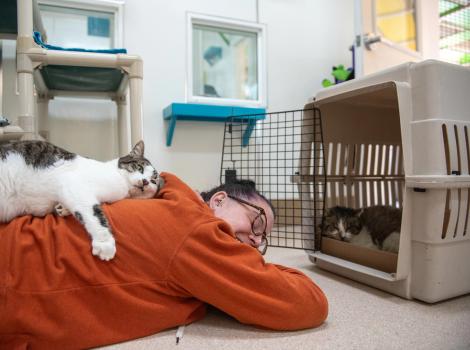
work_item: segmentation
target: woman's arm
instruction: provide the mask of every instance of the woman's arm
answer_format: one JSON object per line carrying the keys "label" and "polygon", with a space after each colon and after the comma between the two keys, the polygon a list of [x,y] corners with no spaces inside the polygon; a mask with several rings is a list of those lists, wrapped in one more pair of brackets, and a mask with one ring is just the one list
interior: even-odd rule
{"label": "woman's arm", "polygon": [[321,289],[302,273],[294,269],[272,264],[267,264],[259,253],[253,248],[238,241],[227,232],[225,224],[219,220],[201,226],[187,238],[170,265],[168,278],[172,287],[185,295],[195,297],[224,311],[243,323],[279,330],[294,330],[319,326],[326,318],[328,313],[328,301]]}

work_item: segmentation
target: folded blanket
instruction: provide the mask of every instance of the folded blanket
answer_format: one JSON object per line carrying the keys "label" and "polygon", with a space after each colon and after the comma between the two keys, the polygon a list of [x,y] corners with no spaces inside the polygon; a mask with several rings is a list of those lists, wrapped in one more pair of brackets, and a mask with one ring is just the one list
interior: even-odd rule
{"label": "folded blanket", "polygon": [[54,50],[70,51],[83,52],[99,53],[114,54],[126,54],[127,50],[123,48],[115,49],[94,49],[72,48],[65,48],[57,46],[47,44],[43,42],[42,38],[40,33],[35,31],[33,36],[36,43],[42,47],[47,49]]}

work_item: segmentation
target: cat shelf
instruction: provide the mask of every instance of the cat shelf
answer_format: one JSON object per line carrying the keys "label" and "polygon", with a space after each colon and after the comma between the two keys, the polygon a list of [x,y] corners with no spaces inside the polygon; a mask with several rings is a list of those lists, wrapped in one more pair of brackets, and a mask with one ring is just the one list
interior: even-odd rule
{"label": "cat shelf", "polygon": [[4,142],[13,140],[17,140],[21,138],[24,134],[24,132],[20,127],[16,126],[8,125],[9,126],[0,127],[0,142]]}
{"label": "cat shelf", "polygon": [[247,124],[247,127],[243,136],[243,144],[247,145],[252,132],[256,126],[256,122],[265,118],[265,108],[260,108],[238,107],[200,104],[182,103],[172,103],[163,110],[163,119],[169,121],[167,132],[166,143],[167,146],[171,146],[174,133],[177,121],[195,121],[224,122],[229,118],[236,116],[237,120]]}

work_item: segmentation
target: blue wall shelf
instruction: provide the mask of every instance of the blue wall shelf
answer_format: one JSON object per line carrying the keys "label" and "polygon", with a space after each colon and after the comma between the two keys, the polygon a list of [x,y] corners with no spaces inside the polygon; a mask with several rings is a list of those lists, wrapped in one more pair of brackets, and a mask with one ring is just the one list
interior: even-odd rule
{"label": "blue wall shelf", "polygon": [[232,117],[234,117],[238,121],[247,123],[242,142],[243,146],[247,146],[252,132],[253,131],[257,121],[265,119],[266,110],[263,108],[239,107],[201,104],[183,103],[172,103],[163,110],[163,116],[164,120],[169,120],[169,123],[167,132],[166,145],[171,146],[173,136],[177,120],[200,121],[223,122]]}

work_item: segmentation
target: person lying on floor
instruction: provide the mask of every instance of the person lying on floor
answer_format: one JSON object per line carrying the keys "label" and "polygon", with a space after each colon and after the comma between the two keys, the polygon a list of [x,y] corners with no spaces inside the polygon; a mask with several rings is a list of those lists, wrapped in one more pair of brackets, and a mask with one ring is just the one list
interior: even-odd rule
{"label": "person lying on floor", "polygon": [[328,311],[327,299],[319,287],[306,276],[297,270],[265,262],[257,247],[263,250],[274,221],[274,212],[270,203],[257,192],[252,182],[241,181],[221,186],[201,195],[204,200],[177,177],[168,173],[161,173],[165,185],[156,199],[127,199],[103,206],[117,244],[117,254],[111,261],[103,261],[91,254],[89,239],[83,226],[72,216],[61,217],[49,214],[44,217],[22,216],[0,226],[0,348],[62,349],[95,347],[129,340],[154,334],[162,330],[197,321],[204,317],[207,304],[213,305],[243,323],[275,330],[294,330],[317,327],[326,319]]}

